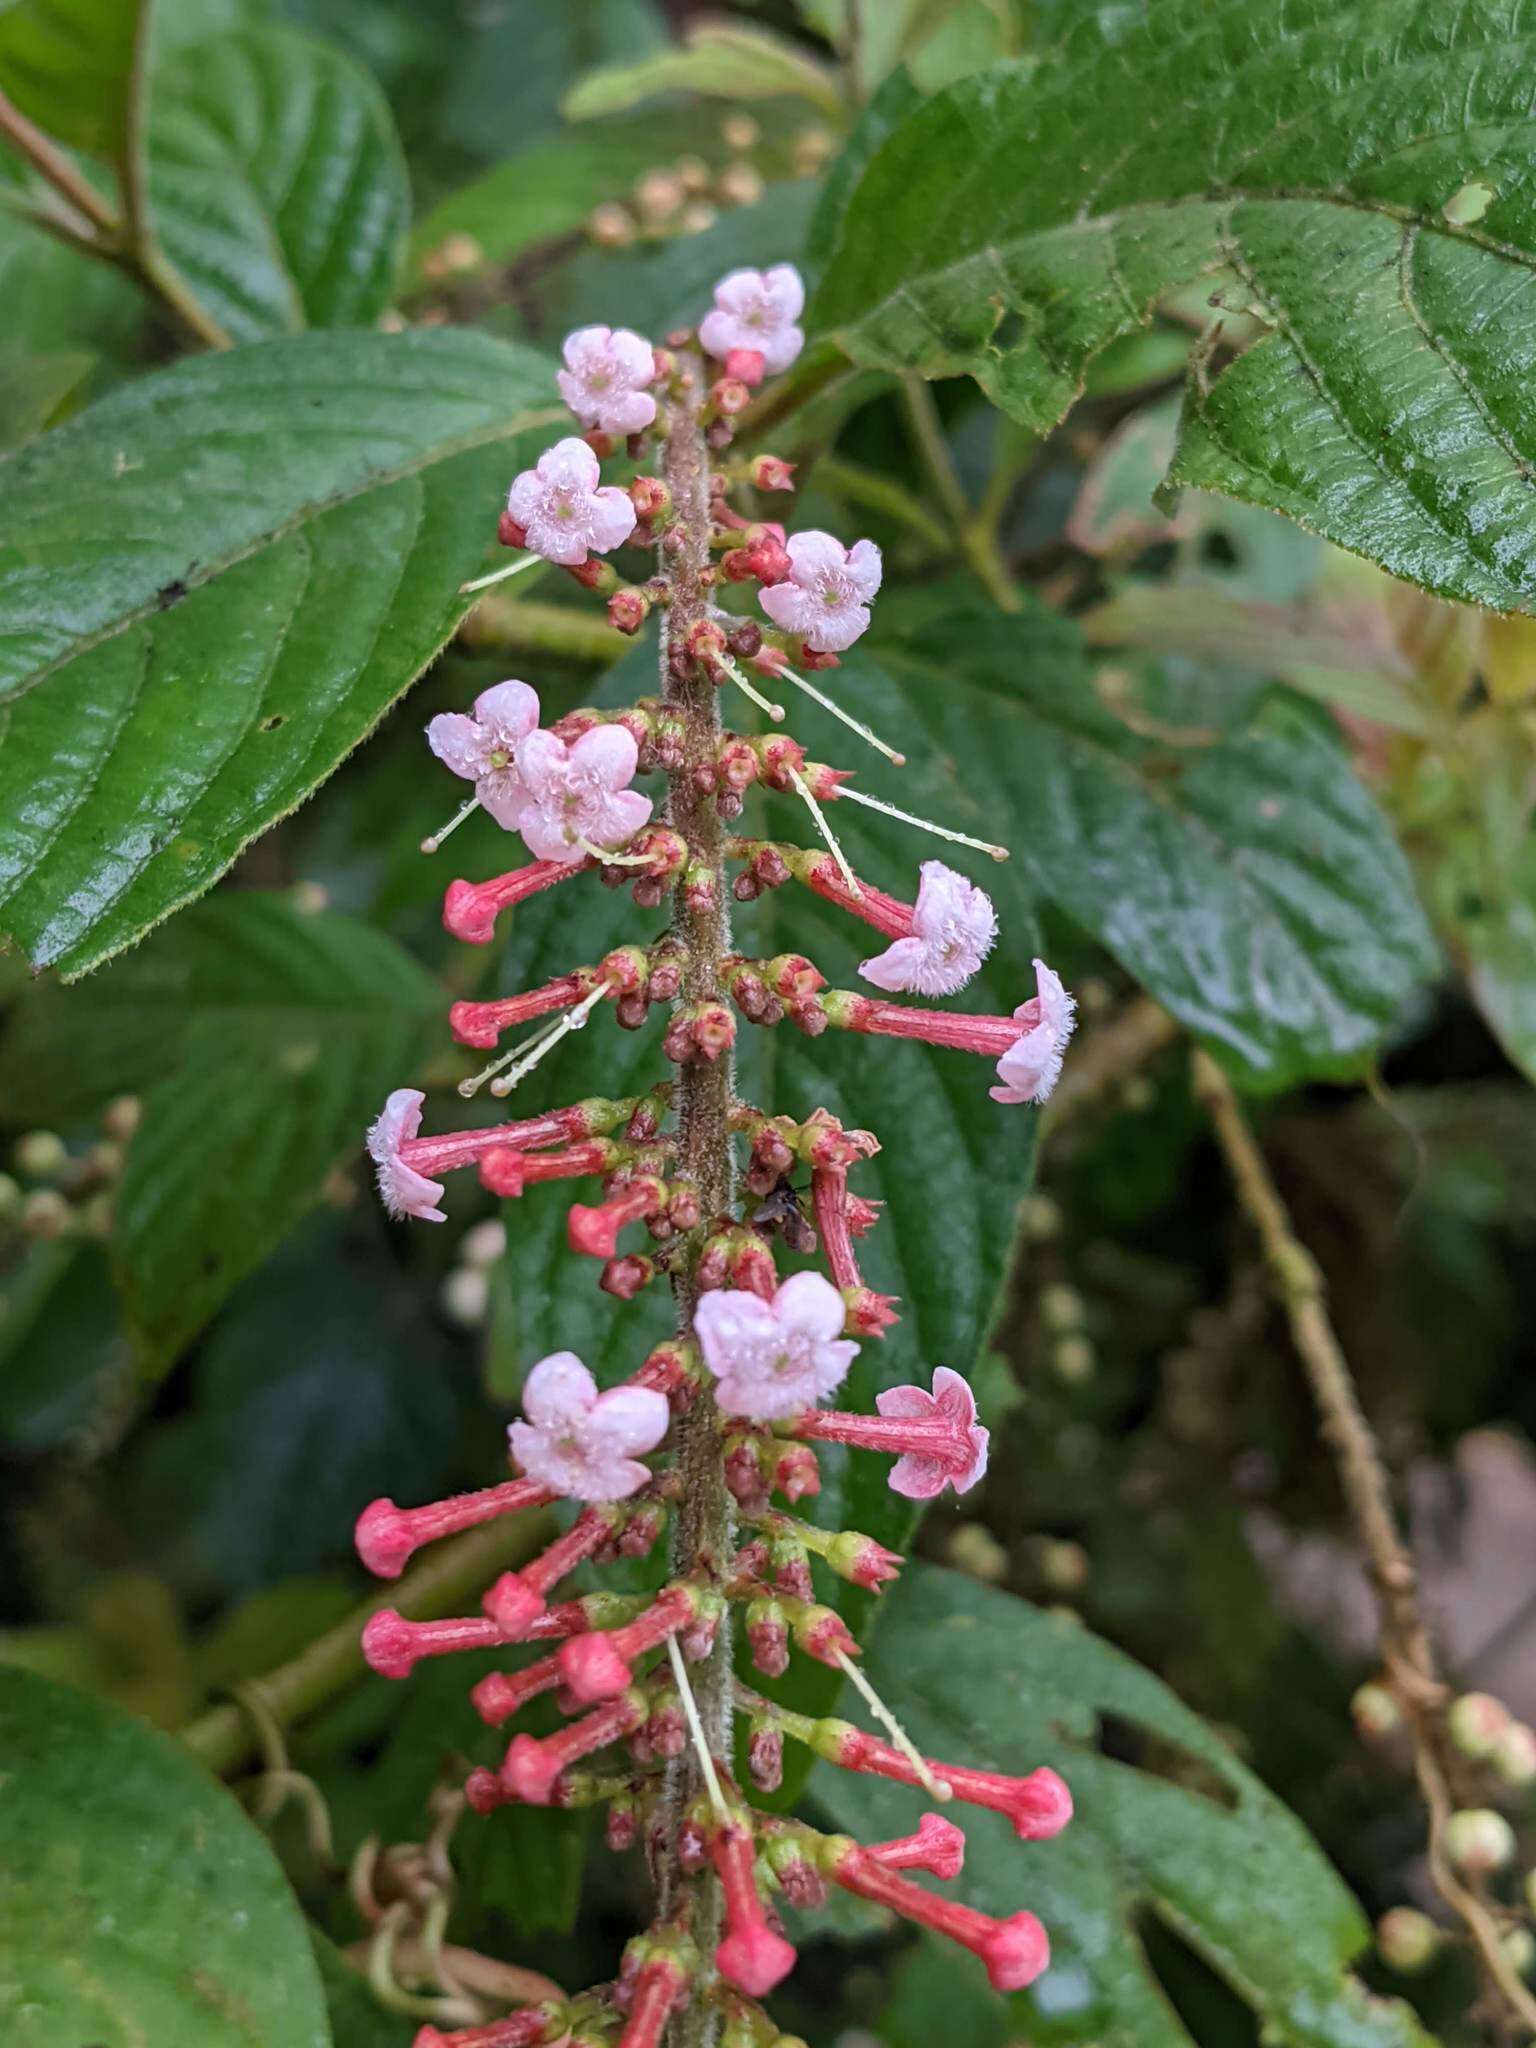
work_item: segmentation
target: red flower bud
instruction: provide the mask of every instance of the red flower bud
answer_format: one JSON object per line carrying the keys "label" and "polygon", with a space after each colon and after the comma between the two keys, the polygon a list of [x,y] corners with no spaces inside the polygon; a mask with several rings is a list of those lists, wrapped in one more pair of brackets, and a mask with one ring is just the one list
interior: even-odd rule
{"label": "red flower bud", "polygon": [[790,463],[775,455],[765,453],[753,458],[750,470],[750,479],[755,488],[764,491],[793,490],[793,472],[796,465]]}
{"label": "red flower bud", "polygon": [[622,588],[612,594],[608,601],[607,611],[610,625],[620,632],[631,635],[638,632],[648,618],[652,602],[644,590],[632,586]]}
{"label": "red flower bud", "polygon": [[727,377],[753,388],[762,382],[765,372],[765,360],[761,351],[748,348],[736,348],[727,352],[723,365]]}

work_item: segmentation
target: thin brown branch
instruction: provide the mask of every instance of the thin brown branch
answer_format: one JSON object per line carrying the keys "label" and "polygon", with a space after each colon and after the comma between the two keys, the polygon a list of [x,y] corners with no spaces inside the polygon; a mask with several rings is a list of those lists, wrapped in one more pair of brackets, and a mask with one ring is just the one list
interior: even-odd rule
{"label": "thin brown branch", "polygon": [[97,252],[110,255],[123,225],[117,214],[76,168],[72,161],[44,132],[24,114],[4,92],[0,90],[0,133],[78,215],[91,224],[104,239]]}
{"label": "thin brown branch", "polygon": [[1231,1084],[1213,1060],[1198,1050],[1193,1057],[1193,1086],[1207,1112],[1242,1209],[1255,1229],[1321,1418],[1322,1434],[1334,1457],[1346,1503],[1377,1594],[1380,1647],[1386,1679],[1401,1703],[1413,1746],[1415,1774],[1429,1814],[1429,1870],[1447,1908],[1462,1922],[1493,1988],[1523,2027],[1536,2033],[1536,1999],[1504,1952],[1498,1923],[1485,1900],[1457,1876],[1446,1851],[1444,1834],[1454,1808],[1450,1751],[1444,1716],[1450,1690],[1439,1674],[1432,1641],[1419,1607],[1415,1565],[1400,1533],[1386,1469],[1327,1310],[1325,1286],[1316,1262],[1300,1240]]}

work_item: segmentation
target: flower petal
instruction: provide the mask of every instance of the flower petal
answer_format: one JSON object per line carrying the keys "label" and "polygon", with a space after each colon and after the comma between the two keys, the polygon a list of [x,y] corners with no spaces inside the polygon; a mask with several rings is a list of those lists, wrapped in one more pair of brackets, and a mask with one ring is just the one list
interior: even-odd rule
{"label": "flower petal", "polygon": [[532,687],[517,679],[506,679],[483,692],[475,699],[475,720],[492,735],[492,744],[506,748],[537,728],[540,715],[540,698]]}
{"label": "flower petal", "polygon": [[634,530],[637,516],[634,504],[627,493],[615,486],[606,486],[592,491],[589,503],[591,546],[600,552],[608,552],[622,545]]}
{"label": "flower petal", "polygon": [[847,555],[847,573],[860,598],[867,602],[877,594],[881,586],[883,574],[883,557],[878,545],[867,539],[860,539]]}
{"label": "flower petal", "polygon": [[599,1395],[589,1414],[586,1427],[588,1440],[605,1453],[627,1456],[652,1451],[665,1435],[672,1419],[666,1397],[653,1388],[618,1386]]}
{"label": "flower petal", "polygon": [[537,476],[546,487],[573,486],[589,492],[595,490],[600,480],[600,466],[596,456],[584,439],[569,435],[556,443],[541,456],[537,464]]}
{"label": "flower petal", "polygon": [[558,1429],[584,1420],[597,1398],[596,1381],[579,1357],[572,1352],[562,1351],[547,1356],[531,1369],[524,1384],[522,1402],[525,1416],[541,1429]]}
{"label": "flower petal", "polygon": [[578,737],[569,750],[570,766],[583,776],[591,776],[609,791],[624,790],[636,775],[638,763],[638,747],[633,735],[622,725],[606,724],[592,727]]}
{"label": "flower petal", "polygon": [[464,713],[450,712],[435,715],[425,728],[431,752],[455,774],[474,781],[484,773],[487,748],[486,735],[474,718]]}
{"label": "flower petal", "polygon": [[775,1319],[783,1332],[801,1334],[823,1341],[842,1338],[846,1309],[841,1293],[828,1279],[813,1270],[791,1275],[777,1288],[772,1306]]}
{"label": "flower petal", "polygon": [[889,992],[898,993],[911,991],[915,986],[916,973],[922,964],[926,951],[925,941],[917,937],[909,936],[895,941],[882,953],[862,962],[858,971],[864,979]]}
{"label": "flower petal", "polygon": [[834,536],[821,530],[811,529],[791,535],[786,543],[794,580],[804,586],[821,574],[845,571],[848,560],[847,552]]}

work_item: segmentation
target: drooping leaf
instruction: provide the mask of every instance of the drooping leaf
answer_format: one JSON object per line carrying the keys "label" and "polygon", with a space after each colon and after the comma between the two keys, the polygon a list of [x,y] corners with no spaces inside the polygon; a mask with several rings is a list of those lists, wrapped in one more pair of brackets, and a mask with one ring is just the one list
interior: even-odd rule
{"label": "drooping leaf", "polygon": [[157,70],[149,144],[153,224],[165,252],[205,308],[234,341],[258,340],[312,326],[369,326],[390,302],[409,210],[406,168],[388,108],[374,80],[342,54],[289,29],[270,25],[187,44]]}
{"label": "drooping leaf", "polygon": [[457,587],[481,559],[521,431],[554,419],[547,366],[531,352],[466,332],[302,337],[187,361],[114,394],[0,465],[0,700],[12,699],[0,731],[0,922],[38,963],[82,974],[209,886],[250,838],[293,808],[337,766],[440,647],[466,607]]}
{"label": "drooping leaf", "polygon": [[578,120],[620,112],[668,92],[689,92],[734,101],[787,97],[806,100],[834,121],[843,119],[843,101],[832,74],[794,42],[767,29],[718,19],[694,24],[683,43],[631,64],[614,65],[588,73],[566,94],[561,108],[569,119]]}
{"label": "drooping leaf", "polygon": [[[961,612],[928,625],[909,641],[849,656],[837,686],[859,715],[889,722],[891,701],[969,788],[1033,886],[1106,946],[1142,984],[1251,1084],[1270,1089],[1309,1075],[1357,1070],[1434,964],[1433,950],[1406,863],[1326,719],[1289,693],[1191,662],[1091,667],[1077,628],[1034,610],[1016,618]],[[1016,983],[1010,1007],[1032,992]]]}
{"label": "drooping leaf", "polygon": [[301,1915],[272,1851],[229,1794],[206,1776],[172,1739],[94,1698],[22,1671],[0,1668],[0,1740],[7,1768],[0,1794],[0,2015],[13,2048],[57,2048],[62,2039],[109,2048],[331,2048],[324,1997]]}
{"label": "drooping leaf", "polygon": [[[948,1572],[913,1563],[885,1597],[885,1614],[866,1661],[870,1677],[922,1752],[1016,1775],[1047,1764],[1068,1780],[1077,1812],[1069,1827],[1051,1843],[1021,1844],[1001,1815],[962,1812],[968,1841],[964,1873],[945,1891],[986,1912],[1005,1916],[1026,1907],[1043,1921],[1052,1943],[1052,1964],[1030,1991],[1011,2000],[1016,2029],[1043,2048],[1192,2048],[1189,2036],[1148,1964],[1135,1922],[1144,1910],[1165,1923],[1241,1995],[1275,2048],[1428,2048],[1407,2007],[1371,1997],[1345,1972],[1367,1941],[1366,1922],[1341,1881],[1302,1827],[1211,1731],[1153,1676],[1069,1617],[1047,1615],[1011,1596]],[[922,1801],[910,1790],[827,1767],[814,1778],[815,1794],[837,1823],[867,1841],[910,1832]]]}
{"label": "drooping leaf", "polygon": [[[1228,368],[1206,363],[1192,385],[1173,478],[1266,504],[1429,589],[1506,610],[1536,607],[1535,405],[1523,341],[1536,223],[1526,171],[1533,123],[1528,90],[1536,29],[1520,0],[1445,12],[1410,0],[1152,0],[1135,12],[1078,5],[1069,35],[1035,67],[1005,64],[950,88],[907,119],[878,152],[855,193],[813,314],[861,362],[973,376],[1015,418],[1044,431],[1071,405],[1097,352],[1144,321],[1167,289],[1219,270],[1234,311],[1256,312],[1268,332]],[[1494,195],[1475,222],[1456,201],[1471,178]]]}
{"label": "drooping leaf", "polygon": [[128,88],[143,0],[15,0],[0,12],[0,86],[28,117],[57,139],[101,158],[116,158],[123,145]]}

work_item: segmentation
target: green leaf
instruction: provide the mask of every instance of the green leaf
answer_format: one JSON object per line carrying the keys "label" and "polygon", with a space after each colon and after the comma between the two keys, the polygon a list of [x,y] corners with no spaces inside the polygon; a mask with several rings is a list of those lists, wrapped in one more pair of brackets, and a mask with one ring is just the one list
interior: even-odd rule
{"label": "green leaf", "polygon": [[458,587],[482,558],[522,431],[554,420],[547,365],[529,351],[466,332],[297,337],[187,361],[116,393],[0,464],[0,700],[14,698],[0,733],[0,922],[39,964],[81,975],[208,887],[253,836],[294,808],[339,764],[441,646],[466,608]]}
{"label": "green leaf", "polygon": [[47,355],[11,356],[0,361],[0,449],[9,449],[32,437],[55,419],[77,395],[94,368],[95,358],[84,350]]}
{"label": "green leaf", "polygon": [[114,1249],[133,1334],[148,1369],[163,1367],[316,1200],[339,1155],[354,1154],[388,1090],[408,1078],[443,1008],[442,990],[392,939],[337,913],[301,915],[273,896],[227,893],[187,913],[143,949],[82,989],[41,986],[22,1010],[0,1053],[0,1072],[32,1080],[42,1098],[76,1109],[119,1091],[143,1092],[144,1108],[117,1193]]}
{"label": "green leaf", "polygon": [[[927,626],[906,644],[857,652],[838,673],[839,694],[876,726],[921,720],[926,745],[950,759],[989,824],[983,835],[1009,843],[1031,886],[1101,942],[1139,982],[1251,1084],[1272,1089],[1309,1076],[1357,1071],[1434,965],[1434,952],[1406,864],[1375,804],[1353,773],[1332,724],[1285,690],[1260,688],[1230,672],[1173,660],[1092,669],[1078,628],[1041,610],[1010,619],[984,612],[954,614]],[[1031,993],[1017,976],[1007,1007]]]}
{"label": "green leaf", "polygon": [[14,0],[0,14],[0,86],[28,116],[54,138],[101,158],[115,158],[123,148],[128,83],[143,0]]}
{"label": "green leaf", "polygon": [[209,1779],[173,1740],[95,1699],[19,1670],[0,1669],[0,1747],[7,1761],[0,1801],[10,1853],[0,1861],[0,2016],[11,2048],[58,2048],[61,2040],[110,2048],[330,2048],[324,1997],[301,1915],[268,1844],[224,1789]]}
{"label": "green leaf", "polygon": [[1431,880],[1439,914],[1463,963],[1473,1001],[1513,1064],[1536,1082],[1536,856],[1528,846],[1511,874],[1491,874],[1485,834],[1465,835],[1442,858]]}
{"label": "green leaf", "polygon": [[406,170],[387,104],[370,76],[341,53],[283,27],[265,26],[187,44],[157,70],[149,141],[151,213],[161,246],[205,308],[236,341],[257,340],[310,326],[369,326],[389,304],[410,209]]}
{"label": "green leaf", "polygon": [[838,241],[848,204],[864,173],[879,148],[923,100],[906,69],[898,68],[888,75],[863,110],[854,131],[825,176],[806,239],[806,257],[818,276]]}
{"label": "green leaf", "polygon": [[[965,1873],[945,1891],[990,1914],[1034,1911],[1051,1936],[1052,1965],[1031,1991],[1012,2000],[1015,2028],[1040,2048],[1191,2048],[1191,2040],[1153,1974],[1136,1928],[1137,1915],[1149,1912],[1200,1955],[1252,2007],[1265,2040],[1281,2048],[1425,2048],[1425,2039],[1406,2006],[1370,1997],[1344,1972],[1368,1940],[1366,1923],[1339,1878],[1295,1818],[1161,1682],[1071,1618],[1048,1615],[973,1581],[918,1563],[886,1595],[883,1622],[866,1660],[869,1676],[921,1750],[939,1759],[1017,1774],[1048,1764],[1069,1782],[1077,1810],[1072,1824],[1052,1843],[1021,1845],[1001,1816],[967,1812]],[[825,1768],[813,1786],[836,1824],[867,1840],[911,1832],[921,1804],[911,1790]]]}
{"label": "green leaf", "polygon": [[346,1962],[337,1946],[312,1926],[310,1933],[323,1987],[334,2048],[409,2048],[418,2028],[416,2020],[387,2011],[377,2001],[363,1976]]}
{"label": "green leaf", "polygon": [[[1191,390],[1172,478],[1259,502],[1439,593],[1510,610],[1536,606],[1536,532],[1530,470],[1536,455],[1536,402],[1519,338],[1535,286],[1536,220],[1526,173],[1534,129],[1529,92],[1536,26],[1519,0],[1443,12],[1410,0],[1339,0],[1297,7],[1284,0],[1151,0],[1141,9],[1078,7],[1071,33],[1036,67],[1006,64],[951,87],[906,120],[878,152],[855,193],[812,314],[861,363],[975,376],[1000,406],[1042,432],[1066,413],[1098,352],[1143,322],[1166,289],[1219,270],[1233,311],[1256,314],[1269,331],[1229,367],[1204,363]],[[1455,225],[1458,197],[1474,177],[1495,195],[1473,225]]]}
{"label": "green leaf", "polygon": [[844,115],[843,100],[832,73],[788,39],[766,29],[735,22],[715,21],[694,24],[681,44],[630,64],[616,64],[588,73],[563,97],[562,110],[569,120],[578,120],[621,112],[665,93],[687,92],[734,101],[787,97],[806,100],[838,124]]}

